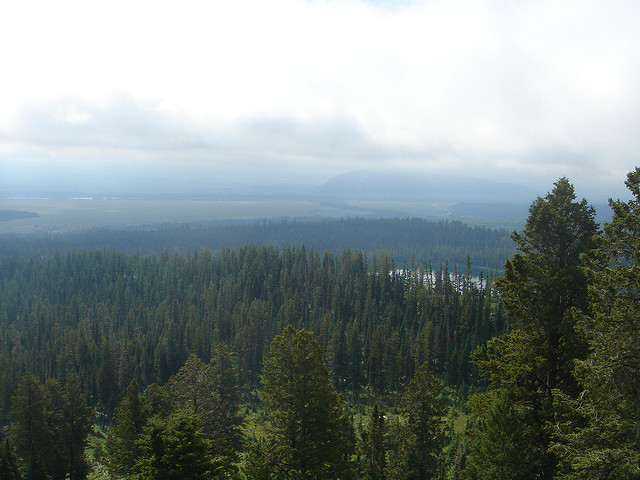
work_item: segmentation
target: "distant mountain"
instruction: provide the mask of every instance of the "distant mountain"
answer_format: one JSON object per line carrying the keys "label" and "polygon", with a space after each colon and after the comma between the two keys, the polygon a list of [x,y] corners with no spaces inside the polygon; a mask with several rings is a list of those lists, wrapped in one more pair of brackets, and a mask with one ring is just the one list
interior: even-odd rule
{"label": "distant mountain", "polygon": [[379,199],[390,200],[452,202],[485,202],[514,203],[531,202],[540,193],[531,188],[519,185],[457,175],[380,171],[353,171],[332,178],[317,188],[317,193],[345,198],[375,200]]}

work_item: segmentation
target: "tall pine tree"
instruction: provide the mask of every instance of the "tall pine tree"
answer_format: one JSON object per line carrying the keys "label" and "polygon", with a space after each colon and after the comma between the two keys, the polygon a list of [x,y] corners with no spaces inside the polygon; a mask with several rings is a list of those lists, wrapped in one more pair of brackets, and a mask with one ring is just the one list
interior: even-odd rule
{"label": "tall pine tree", "polygon": [[177,408],[189,410],[196,415],[202,435],[208,440],[211,455],[218,463],[219,468],[227,472],[232,471],[242,443],[242,432],[240,428],[242,420],[239,410],[241,398],[237,387],[229,350],[225,346],[217,345],[214,349],[211,362],[206,365],[193,353],[181,368],[169,381],[169,389],[175,399]]}
{"label": "tall pine tree", "polygon": [[384,480],[386,477],[385,473],[386,463],[385,415],[384,411],[378,407],[377,402],[373,408],[368,428],[363,434],[363,452],[365,459],[365,478],[369,480]]}
{"label": "tall pine tree", "polygon": [[122,400],[114,413],[114,420],[106,442],[107,458],[107,463],[111,473],[127,478],[134,473],[136,464],[141,455],[140,439],[149,416],[148,410],[145,399],[141,396],[137,382],[133,379],[128,387]]}
{"label": "tall pine tree", "polygon": [[479,416],[478,424],[471,430],[469,450],[465,472],[467,478],[477,480],[528,480],[536,477],[539,465],[534,457],[536,449],[532,447],[532,433],[530,423],[526,417],[530,414],[527,409],[513,402],[509,397],[509,390],[495,390],[486,393],[474,396],[471,403],[474,408],[474,414]]}
{"label": "tall pine tree", "polygon": [[87,438],[92,429],[93,410],[86,405],[85,397],[81,389],[80,380],[77,374],[71,373],[66,377],[63,391],[66,433],[65,438],[64,453],[67,464],[68,476],[69,480],[82,480],[87,477],[88,467],[85,457],[85,447],[87,442]]}
{"label": "tall pine tree", "polygon": [[51,435],[47,424],[46,411],[46,395],[44,387],[36,376],[30,373],[26,373],[21,377],[14,396],[11,401],[12,407],[10,415],[12,422],[10,431],[15,442],[17,456],[21,459],[26,480],[48,479],[45,461],[52,453],[54,447],[51,440]]}
{"label": "tall pine tree", "polygon": [[263,460],[271,466],[272,478],[343,479],[355,478],[351,460],[354,449],[354,436],[353,429],[343,410],[342,400],[332,385],[329,372],[324,363],[319,346],[312,333],[289,326],[273,340],[269,355],[264,362],[262,382],[264,389],[263,397],[272,426],[268,433],[268,447],[269,457]]}
{"label": "tall pine tree", "polygon": [[576,363],[575,374],[582,390],[576,398],[561,398],[560,406],[570,411],[567,418],[558,423],[555,450],[562,461],[563,469],[560,479],[640,479],[640,439],[638,427],[640,423],[640,265],[640,169],[636,169],[628,174],[626,184],[634,197],[629,202],[609,201],[613,212],[612,221],[604,226],[604,233],[597,240],[597,256],[587,263],[587,271],[592,284],[590,288],[592,314],[579,316],[579,329],[588,343],[590,351],[587,358]]}
{"label": "tall pine tree", "polygon": [[406,453],[404,478],[408,480],[425,480],[434,478],[437,472],[438,461],[445,439],[445,424],[444,420],[445,410],[444,402],[440,396],[442,387],[440,381],[429,372],[427,364],[423,364],[416,371],[415,375],[407,387],[402,398],[402,412],[407,421],[403,441],[406,447],[402,450]]}
{"label": "tall pine tree", "polygon": [[588,255],[594,245],[593,236],[599,229],[594,219],[595,211],[585,200],[577,201],[573,187],[565,177],[555,183],[552,191],[543,198],[539,197],[530,207],[530,212],[524,231],[511,235],[520,250],[505,266],[505,275],[497,281],[507,313],[516,321],[511,331],[489,341],[485,347],[476,352],[475,360],[481,371],[489,376],[493,385],[509,387],[516,402],[530,407],[532,426],[537,433],[536,449],[541,479],[552,479],[556,466],[555,456],[549,451],[550,437],[547,425],[555,421],[554,392],[576,393],[578,388],[571,372],[576,358],[584,358],[587,348],[575,331],[574,312],[588,310],[587,279],[581,268],[581,255]]}
{"label": "tall pine tree", "polygon": [[149,420],[138,443],[140,447],[140,455],[135,466],[136,474],[131,477],[135,480],[208,480],[214,478],[223,478],[209,455],[210,448],[207,441],[198,425],[199,419],[193,412],[179,410],[165,419],[157,416]]}

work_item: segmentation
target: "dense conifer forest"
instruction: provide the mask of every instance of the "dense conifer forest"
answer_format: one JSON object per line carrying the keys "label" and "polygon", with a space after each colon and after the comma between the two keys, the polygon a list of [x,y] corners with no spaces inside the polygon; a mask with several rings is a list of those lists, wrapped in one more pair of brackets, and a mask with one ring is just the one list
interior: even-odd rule
{"label": "dense conifer forest", "polygon": [[162,225],[128,230],[99,229],[44,235],[0,235],[0,250],[9,256],[24,256],[37,257],[79,249],[94,250],[106,248],[127,253],[132,252],[144,255],[160,255],[163,251],[189,253],[207,249],[217,254],[225,248],[237,249],[246,245],[289,246],[304,247],[322,252],[327,251],[339,256],[344,249],[361,250],[371,257],[385,252],[398,262],[418,262],[421,266],[430,261],[435,265],[448,261],[451,266],[458,265],[465,268],[468,256],[472,258],[474,273],[501,270],[505,260],[515,252],[507,230],[468,225],[458,221],[430,221],[414,218],[369,219],[362,218],[333,220],[236,221],[231,223],[198,224],[175,226]]}
{"label": "dense conifer forest", "polygon": [[[506,262],[503,275],[496,279],[492,273],[473,274],[474,252],[503,248],[486,242],[494,233],[454,224],[441,224],[459,243],[444,243],[439,252],[467,250],[463,268],[396,260],[388,253],[369,254],[363,250],[261,244],[211,250],[199,247],[151,254],[130,248],[70,249],[67,236],[13,243],[6,237],[0,260],[0,421],[3,427],[0,455],[0,479],[126,478],[145,479],[463,479],[640,478],[638,436],[638,292],[640,169],[629,174],[627,184],[635,199],[611,203],[614,219],[601,230],[587,201],[576,199],[573,186],[563,177],[546,196],[534,200],[525,229],[511,236],[518,251]],[[388,229],[383,223],[368,244],[383,248]],[[130,232],[136,243],[150,232]],[[321,234],[327,242],[338,221]],[[244,225],[243,229],[268,230],[270,226]],[[435,240],[424,237],[424,253]],[[195,230],[202,239],[211,231]],[[360,219],[350,224],[355,234]]]}
{"label": "dense conifer forest", "polygon": [[[469,362],[469,351],[504,329],[504,318],[493,288],[486,280],[474,280],[470,273],[451,275],[446,269],[433,272],[405,265],[402,270],[385,255],[368,261],[361,252],[344,251],[339,257],[302,248],[246,247],[236,250],[225,250],[215,257],[207,250],[192,256],[170,253],[149,257],[108,250],[72,252],[41,259],[7,258],[2,259],[1,355],[15,377],[28,370],[44,377],[64,378],[69,372],[78,372],[86,392],[100,410],[110,413],[133,377],[143,388],[152,383],[164,384],[180,368],[192,353],[208,364],[213,347],[221,341],[234,351],[240,385],[250,390],[259,386],[262,359],[273,337],[288,324],[314,332],[340,389],[356,390],[366,386],[377,392],[392,392],[408,382],[416,367],[427,361],[448,384],[455,385],[477,381]],[[6,378],[3,392],[10,392],[15,379]]]}

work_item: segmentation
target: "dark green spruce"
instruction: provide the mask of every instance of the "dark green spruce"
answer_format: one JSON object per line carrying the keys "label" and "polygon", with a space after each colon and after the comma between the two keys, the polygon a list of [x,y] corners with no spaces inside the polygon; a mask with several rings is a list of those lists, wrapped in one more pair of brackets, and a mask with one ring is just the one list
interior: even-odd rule
{"label": "dark green spruce", "polygon": [[578,396],[559,398],[558,406],[566,415],[556,423],[554,451],[561,460],[562,469],[557,478],[570,480],[587,478],[631,480],[640,478],[640,438],[637,431],[640,420],[640,296],[640,169],[636,169],[628,174],[626,184],[632,195],[629,201],[609,201],[614,214],[612,221],[604,226],[604,233],[597,238],[597,253],[594,258],[586,258],[586,271],[591,284],[590,291],[591,309],[589,313],[578,317],[578,330],[589,346],[589,356],[576,362],[574,373],[580,388]]}
{"label": "dark green spruce", "polygon": [[494,338],[475,353],[475,360],[480,370],[489,377],[493,385],[510,389],[513,401],[527,409],[532,438],[533,458],[540,478],[550,480],[557,470],[557,459],[550,450],[551,438],[548,426],[556,421],[557,415],[554,400],[557,390],[571,395],[577,393],[578,387],[572,372],[575,360],[586,356],[586,344],[576,331],[575,318],[576,312],[588,312],[587,278],[581,267],[581,258],[590,255],[594,246],[593,236],[599,229],[594,219],[595,211],[585,200],[576,200],[574,188],[565,177],[555,183],[552,191],[543,198],[539,197],[530,207],[530,213],[524,232],[512,234],[520,252],[506,263],[504,276],[497,283],[506,311],[514,320],[513,326],[506,334]]}
{"label": "dark green spruce", "polygon": [[351,456],[355,447],[355,434],[352,426],[344,411],[343,400],[331,383],[330,374],[325,365],[320,348],[312,333],[287,326],[282,333],[274,338],[268,356],[265,361],[262,383],[264,388],[263,399],[270,423],[264,448],[253,451],[259,456],[250,460],[249,475],[254,478],[298,479],[349,479],[355,477]]}

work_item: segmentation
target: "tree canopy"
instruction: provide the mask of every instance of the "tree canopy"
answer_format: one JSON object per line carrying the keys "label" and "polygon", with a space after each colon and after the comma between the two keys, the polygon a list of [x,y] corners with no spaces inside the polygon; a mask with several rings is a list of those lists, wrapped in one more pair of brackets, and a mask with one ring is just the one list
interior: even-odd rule
{"label": "tree canopy", "polygon": [[611,202],[614,218],[600,231],[587,200],[578,200],[568,179],[558,179],[550,193],[533,201],[524,231],[512,234],[518,252],[506,263],[502,279],[475,275],[469,257],[464,271],[444,265],[396,264],[387,252],[368,258],[364,251],[321,252],[303,247],[245,246],[235,250],[160,253],[157,257],[105,249],[12,256],[0,250],[0,480],[85,480],[89,473],[138,480],[163,478],[285,480],[322,479],[492,480],[497,479],[640,479],[640,377],[640,168],[626,179],[634,199]]}
{"label": "tree canopy", "polygon": [[530,421],[535,432],[535,447],[541,478],[549,479],[553,477],[557,461],[549,450],[550,440],[547,424],[555,420],[556,413],[553,401],[556,389],[568,393],[576,393],[577,387],[572,371],[575,359],[584,358],[587,346],[575,330],[575,313],[588,311],[587,277],[581,269],[581,258],[591,255],[598,226],[594,220],[595,210],[584,200],[576,200],[574,188],[565,177],[555,183],[552,191],[532,204],[526,226],[522,233],[515,232],[512,237],[517,244],[519,252],[506,262],[504,277],[498,279],[497,283],[506,311],[514,320],[513,328],[505,334],[492,339],[475,353],[475,361],[482,372],[489,376],[493,385],[512,388],[515,401],[530,408]]}
{"label": "tree canopy", "polygon": [[346,479],[354,476],[350,458],[355,446],[353,428],[343,409],[342,400],[331,384],[330,374],[324,363],[320,348],[312,333],[287,326],[282,333],[274,338],[264,366],[262,384],[264,389],[263,398],[272,427],[268,435],[268,447],[272,454],[273,472],[276,478],[340,479]]}
{"label": "tree canopy", "polygon": [[560,407],[569,409],[568,417],[558,422],[555,450],[563,462],[562,478],[640,479],[640,443],[637,426],[640,420],[640,325],[637,321],[640,317],[640,169],[636,169],[628,175],[626,184],[633,196],[628,202],[611,200],[610,204],[614,214],[612,221],[604,226],[604,231],[597,239],[597,256],[585,260],[590,283],[591,312],[579,317],[578,329],[589,345],[589,356],[576,362],[575,374],[582,392],[574,398],[560,398]]}

